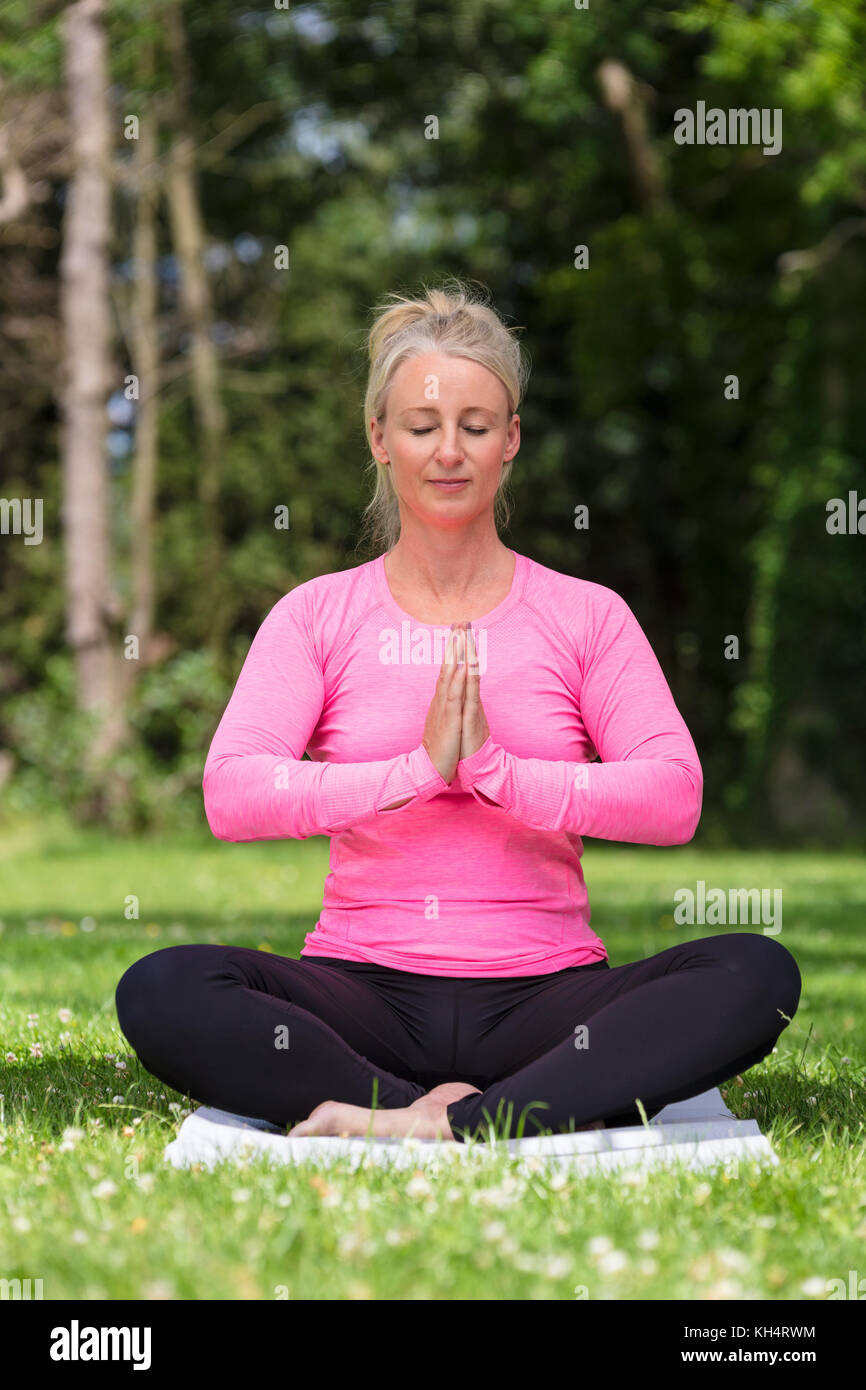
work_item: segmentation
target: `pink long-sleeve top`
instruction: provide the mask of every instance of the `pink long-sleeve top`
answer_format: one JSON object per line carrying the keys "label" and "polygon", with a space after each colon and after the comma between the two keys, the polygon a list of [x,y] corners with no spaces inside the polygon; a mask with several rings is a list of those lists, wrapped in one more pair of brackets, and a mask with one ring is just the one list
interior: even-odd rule
{"label": "pink long-sleeve top", "polygon": [[330,864],[319,918],[300,954],[372,962],[409,972],[468,977],[542,974],[607,958],[604,942],[590,929],[591,912],[581,866],[582,836],[668,846],[691,840],[700,817],[703,775],[696,749],[649,642],[626,602],[611,588],[559,573],[513,551],[516,562],[510,593],[497,607],[472,623],[480,669],[480,692],[491,735],[477,751],[460,761],[453,783],[445,783],[421,743],[426,716],[443,659],[449,628],[421,623],[399,608],[387,582],[383,557],[301,583],[274,604],[254,638],[209,750],[203,775],[204,808],[213,835],[228,842],[330,835]]}

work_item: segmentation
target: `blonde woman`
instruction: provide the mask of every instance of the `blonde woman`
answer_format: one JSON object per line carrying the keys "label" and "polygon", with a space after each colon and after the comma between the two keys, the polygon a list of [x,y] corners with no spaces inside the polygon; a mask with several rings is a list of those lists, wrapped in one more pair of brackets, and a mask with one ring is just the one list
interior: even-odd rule
{"label": "blonde woman", "polygon": [[322,912],[297,959],[230,945],[184,944],[152,952],[128,969],[116,989],[119,1024],[146,1068],[165,1083],[203,1103],[266,1122],[291,1134],[410,1135],[431,1140],[530,1135],[640,1122],[639,1100],[648,1116],[740,1073],[769,1054],[800,1001],[801,975],[789,950],[765,934],[732,930],[673,946],[646,959],[613,965],[594,930],[581,866],[582,836],[666,846],[691,841],[702,810],[702,772],[694,744],[647,639],[625,600],[603,585],[559,573],[504,545],[498,533],[504,491],[520,442],[519,404],[528,374],[519,341],[484,297],[453,281],[413,299],[390,295],[371,326],[365,417],[378,480],[367,518],[381,551],[372,561],[299,584],[274,605],[255,636],[207,756],[203,781],[206,819],[221,841],[331,836]]}

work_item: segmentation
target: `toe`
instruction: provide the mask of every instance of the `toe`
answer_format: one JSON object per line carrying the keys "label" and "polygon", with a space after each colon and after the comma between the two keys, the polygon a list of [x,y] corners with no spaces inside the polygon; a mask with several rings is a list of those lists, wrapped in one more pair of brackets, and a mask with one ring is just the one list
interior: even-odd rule
{"label": "toe", "polygon": [[289,1137],[300,1137],[306,1135],[321,1134],[327,1125],[330,1110],[334,1105],[333,1100],[327,1100],[318,1104],[310,1113],[307,1118],[289,1131]]}

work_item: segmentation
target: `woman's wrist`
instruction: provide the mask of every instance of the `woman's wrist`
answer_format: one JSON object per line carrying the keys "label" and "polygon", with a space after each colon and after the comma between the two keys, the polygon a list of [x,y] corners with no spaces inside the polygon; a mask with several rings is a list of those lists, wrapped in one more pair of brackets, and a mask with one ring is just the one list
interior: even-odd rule
{"label": "woman's wrist", "polygon": [[486,769],[488,760],[498,747],[492,739],[492,735],[489,734],[480,747],[465,757],[461,757],[457,769],[456,779],[462,790],[471,790],[474,779],[479,775],[482,769]]}
{"label": "woman's wrist", "polygon": [[482,761],[481,755],[486,755],[495,745],[492,738],[492,734],[488,734],[483,742],[472,753],[461,756],[460,765],[473,765],[473,759],[477,763]]}

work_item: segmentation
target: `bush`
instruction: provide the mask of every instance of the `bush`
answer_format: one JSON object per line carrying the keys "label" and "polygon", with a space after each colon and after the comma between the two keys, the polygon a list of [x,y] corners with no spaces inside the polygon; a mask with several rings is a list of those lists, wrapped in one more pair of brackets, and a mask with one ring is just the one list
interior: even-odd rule
{"label": "bush", "polygon": [[94,716],[77,710],[74,667],[70,653],[57,653],[47,660],[41,687],[8,701],[4,714],[7,736],[16,758],[6,798],[10,811],[43,812],[62,804],[73,818],[99,824],[118,833],[193,827],[204,824],[201,783],[207,749],[231,692],[209,652],[189,650],[163,665],[144,672],[128,699],[129,738],[97,772],[87,772],[87,755],[98,726]]}

